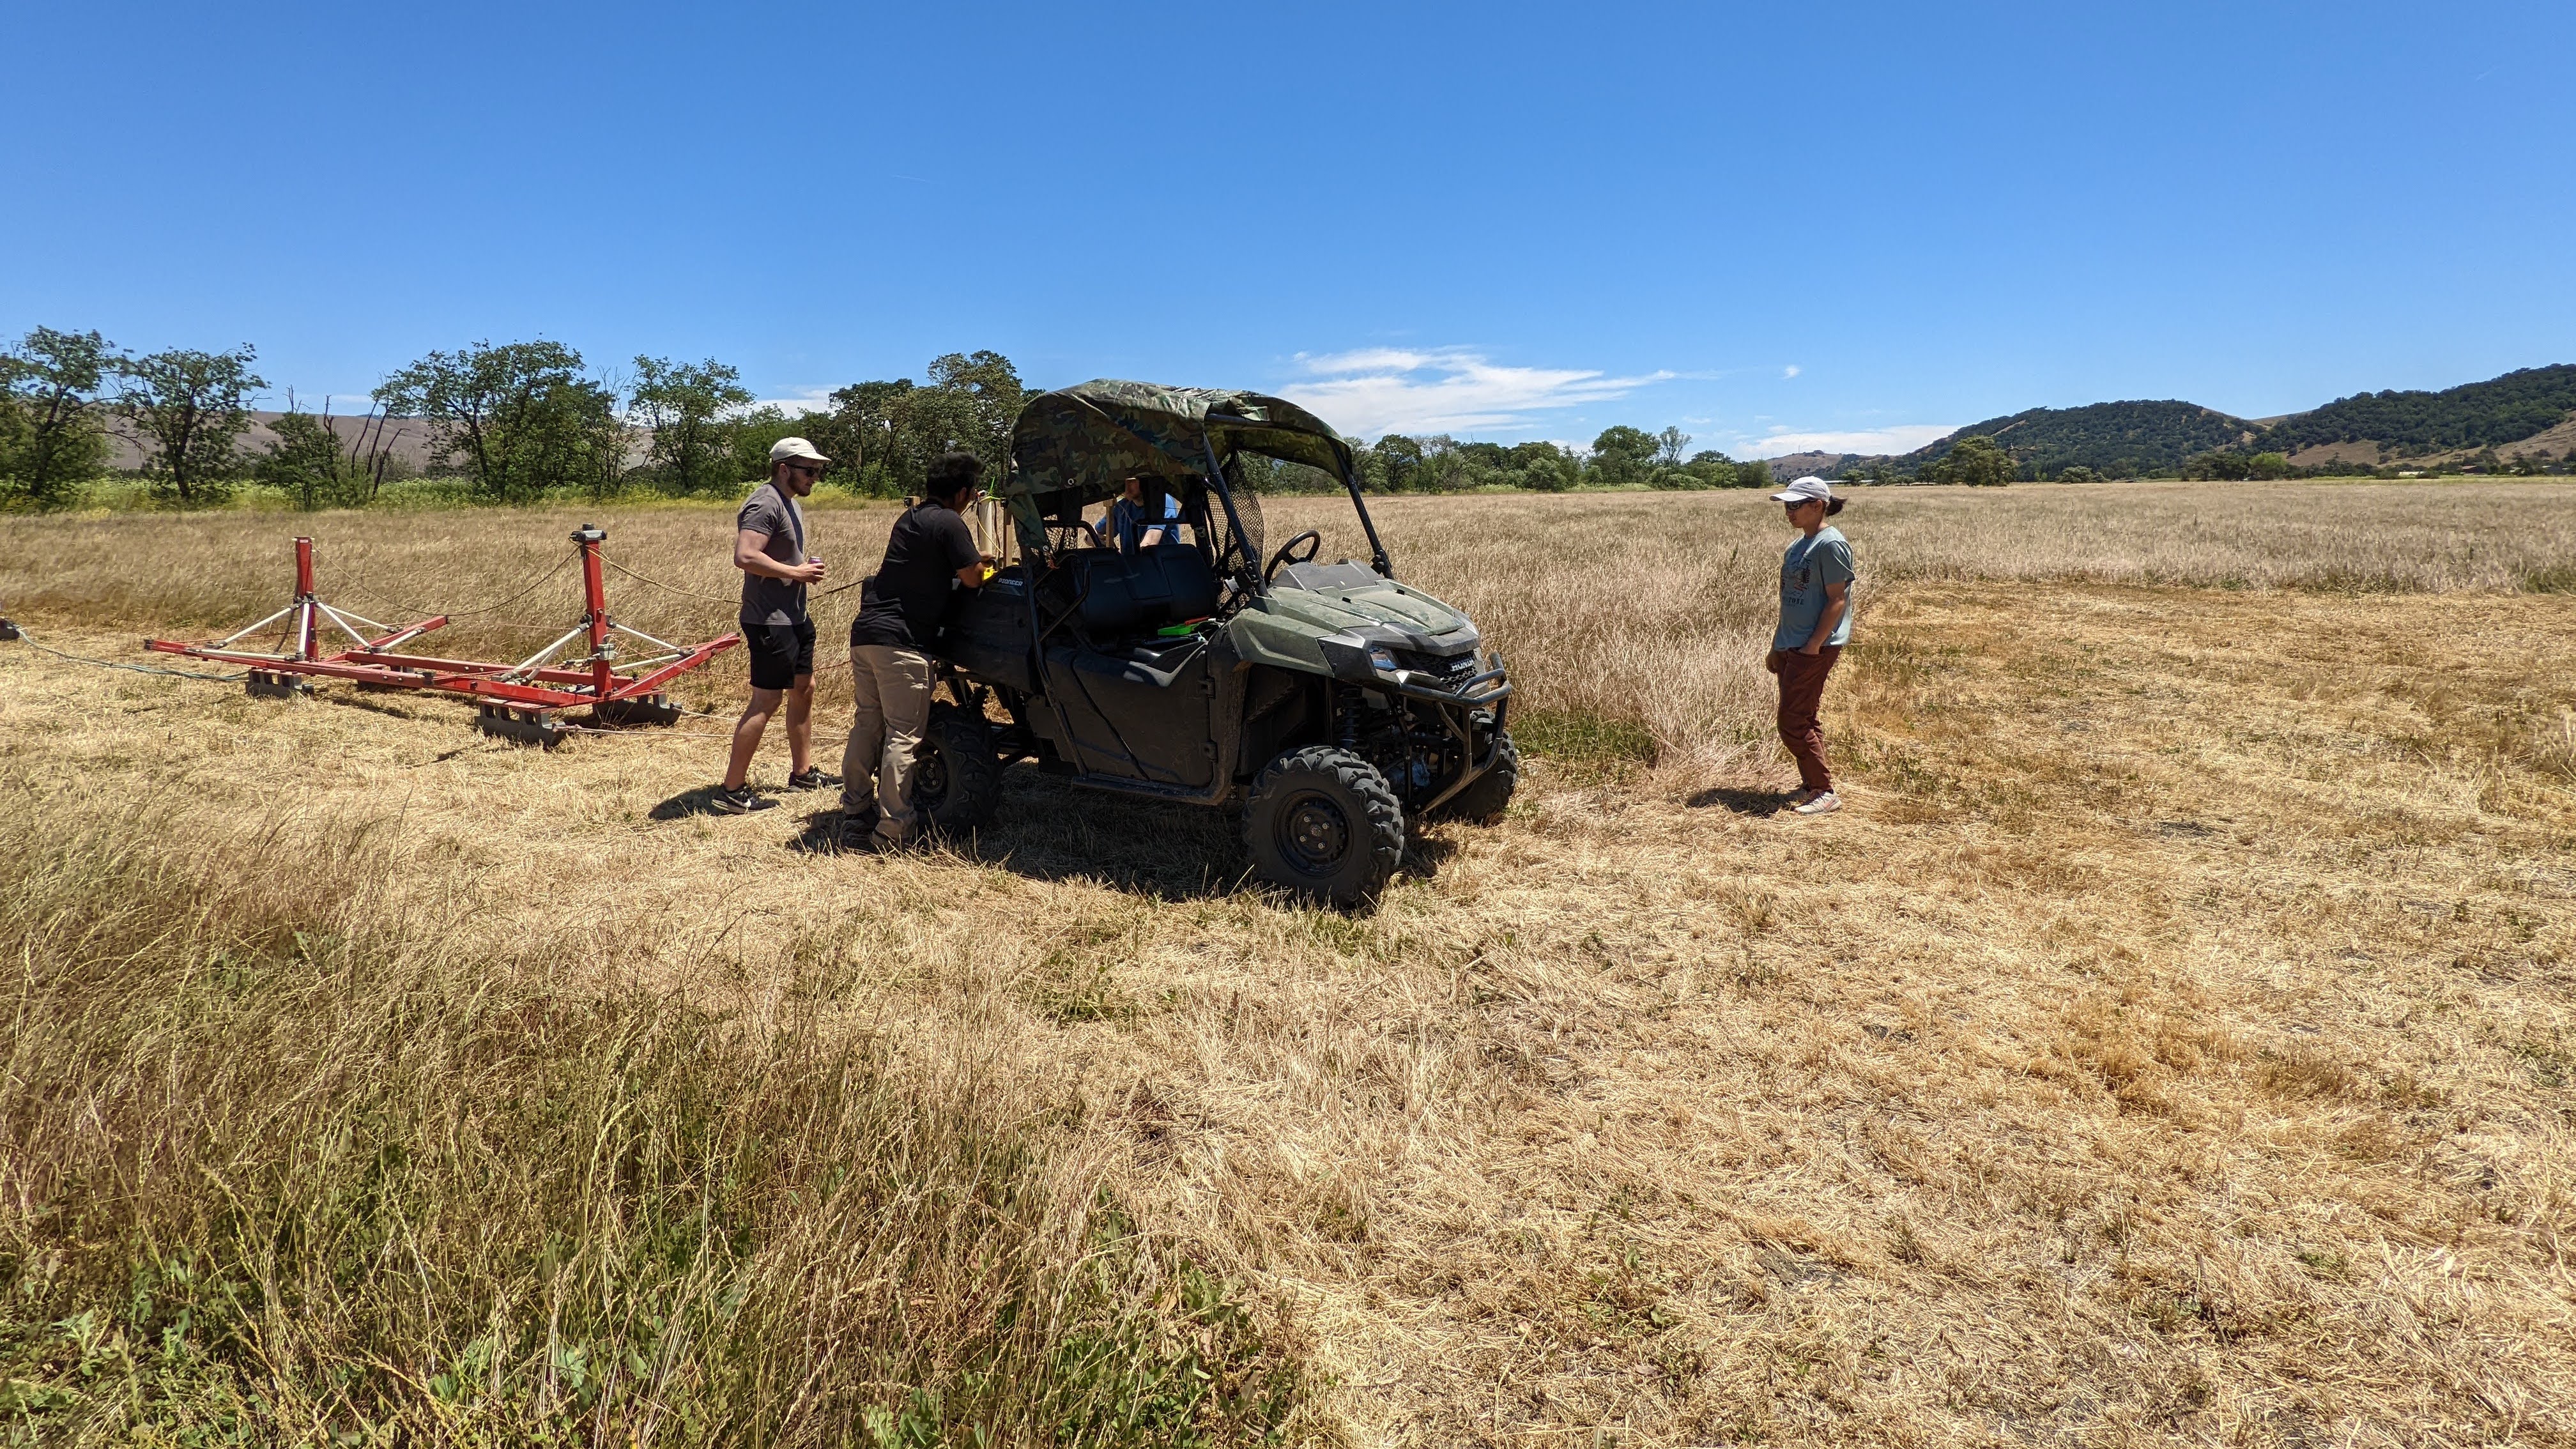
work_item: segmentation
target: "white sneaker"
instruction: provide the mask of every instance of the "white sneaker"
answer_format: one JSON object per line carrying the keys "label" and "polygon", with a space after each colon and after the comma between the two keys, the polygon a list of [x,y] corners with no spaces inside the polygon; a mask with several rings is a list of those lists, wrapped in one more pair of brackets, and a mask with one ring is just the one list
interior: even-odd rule
{"label": "white sneaker", "polygon": [[1841,808],[1838,796],[1831,790],[1817,792],[1791,807],[1794,813],[1811,816],[1836,812]]}

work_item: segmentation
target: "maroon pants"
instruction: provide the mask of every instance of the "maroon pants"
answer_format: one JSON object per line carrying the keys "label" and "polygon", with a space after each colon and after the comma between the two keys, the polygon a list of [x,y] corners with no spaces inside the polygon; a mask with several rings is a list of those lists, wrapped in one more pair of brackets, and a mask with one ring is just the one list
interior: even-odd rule
{"label": "maroon pants", "polygon": [[1822,690],[1843,646],[1826,645],[1812,657],[1795,650],[1781,651],[1778,675],[1780,692],[1777,721],[1778,734],[1797,762],[1802,788],[1819,791],[1832,789],[1819,713]]}

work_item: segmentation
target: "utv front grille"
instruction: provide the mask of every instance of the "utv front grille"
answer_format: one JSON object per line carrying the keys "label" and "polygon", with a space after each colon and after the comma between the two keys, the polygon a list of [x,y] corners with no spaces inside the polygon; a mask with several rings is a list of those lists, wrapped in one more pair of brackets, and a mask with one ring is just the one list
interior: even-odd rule
{"label": "utv front grille", "polygon": [[1485,670],[1476,653],[1470,652],[1444,658],[1410,651],[1395,651],[1399,667],[1426,677],[1427,682],[1454,689]]}

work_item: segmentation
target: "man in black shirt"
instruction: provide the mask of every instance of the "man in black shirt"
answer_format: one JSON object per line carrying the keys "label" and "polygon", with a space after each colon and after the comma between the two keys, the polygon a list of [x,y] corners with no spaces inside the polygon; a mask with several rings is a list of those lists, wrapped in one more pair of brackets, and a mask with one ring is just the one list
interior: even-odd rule
{"label": "man in black shirt", "polygon": [[864,583],[861,608],[850,629],[854,719],[843,759],[843,845],[850,848],[901,846],[917,833],[918,821],[909,797],[915,757],[931,701],[934,670],[927,654],[956,589],[981,587],[987,566],[962,515],[978,495],[982,462],[970,453],[950,452],[931,464],[925,497],[895,522],[879,572]]}

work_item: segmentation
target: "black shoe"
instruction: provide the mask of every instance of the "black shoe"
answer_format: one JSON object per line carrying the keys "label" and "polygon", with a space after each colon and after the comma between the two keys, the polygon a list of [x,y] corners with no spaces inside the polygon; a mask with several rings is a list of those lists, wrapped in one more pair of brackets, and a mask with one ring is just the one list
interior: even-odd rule
{"label": "black shoe", "polygon": [[792,773],[787,777],[786,788],[797,793],[842,784],[841,777],[823,771],[818,767],[810,767],[805,771]]}
{"label": "black shoe", "polygon": [[710,803],[710,808],[715,814],[742,815],[775,807],[778,802],[758,795],[747,785],[738,789],[719,789]]}
{"label": "black shoe", "polygon": [[865,818],[845,819],[838,834],[838,846],[841,851],[856,853],[874,853],[880,846],[874,830],[875,820]]}

